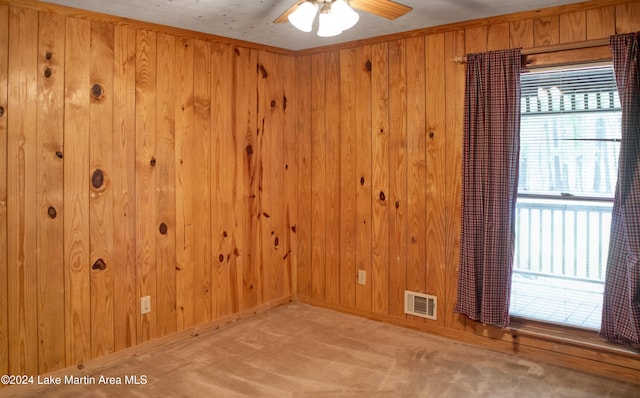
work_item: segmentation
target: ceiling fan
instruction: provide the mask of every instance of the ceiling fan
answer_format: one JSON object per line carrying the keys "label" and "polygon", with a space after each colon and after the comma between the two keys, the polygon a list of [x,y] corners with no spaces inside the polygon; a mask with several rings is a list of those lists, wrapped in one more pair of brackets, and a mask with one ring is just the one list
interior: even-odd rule
{"label": "ceiling fan", "polygon": [[318,36],[325,37],[335,36],[355,25],[359,19],[359,16],[352,8],[367,12],[392,20],[397,18],[412,10],[411,7],[389,0],[299,0],[276,19],[274,23],[290,22],[301,31],[310,32],[315,16],[319,11],[319,23]]}

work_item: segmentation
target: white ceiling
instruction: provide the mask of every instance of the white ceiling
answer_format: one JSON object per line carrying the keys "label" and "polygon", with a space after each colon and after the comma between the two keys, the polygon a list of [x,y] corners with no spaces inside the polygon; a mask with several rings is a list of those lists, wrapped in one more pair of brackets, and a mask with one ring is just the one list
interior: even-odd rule
{"label": "white ceiling", "polygon": [[315,35],[317,25],[311,33],[300,32],[288,23],[275,24],[271,22],[298,0],[42,0],[47,2],[92,11],[206,33],[293,50],[305,49],[446,24],[450,23],[537,9],[558,5],[580,2],[575,0],[397,0],[414,8],[411,12],[393,21],[357,10],[360,15],[360,21],[356,26],[337,37],[329,38],[321,38]]}

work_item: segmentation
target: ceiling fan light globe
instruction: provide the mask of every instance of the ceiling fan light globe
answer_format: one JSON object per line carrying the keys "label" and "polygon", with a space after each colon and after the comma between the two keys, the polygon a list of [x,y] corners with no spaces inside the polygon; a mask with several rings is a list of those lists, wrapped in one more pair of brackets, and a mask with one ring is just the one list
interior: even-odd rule
{"label": "ceiling fan light globe", "polygon": [[298,29],[304,32],[311,32],[314,19],[317,12],[318,6],[308,1],[306,1],[296,8],[296,9],[293,13],[289,14],[288,19],[291,24]]}
{"label": "ceiling fan light globe", "polygon": [[340,26],[343,31],[349,29],[354,26],[359,20],[359,14],[354,11],[344,0],[335,0],[331,5],[331,12],[338,18]]}
{"label": "ceiling fan light globe", "polygon": [[317,34],[320,37],[330,37],[339,35],[342,31],[340,25],[340,21],[336,18],[335,14],[322,12],[319,16],[319,26]]}

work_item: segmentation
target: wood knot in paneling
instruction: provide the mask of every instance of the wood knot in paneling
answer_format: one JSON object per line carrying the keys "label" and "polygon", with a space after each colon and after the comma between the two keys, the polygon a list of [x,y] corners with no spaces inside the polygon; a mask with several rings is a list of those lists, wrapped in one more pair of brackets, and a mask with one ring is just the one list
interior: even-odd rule
{"label": "wood knot in paneling", "polygon": [[100,169],[96,169],[93,173],[91,179],[92,185],[94,189],[98,189],[102,187],[104,182],[104,174],[102,170]]}
{"label": "wood knot in paneling", "polygon": [[45,57],[47,60],[51,60],[52,58],[52,53],[50,52],[46,52]]}
{"label": "wood knot in paneling", "polygon": [[45,67],[44,74],[45,78],[47,78],[51,77],[52,73],[51,69],[47,67],[46,69]]}
{"label": "wood knot in paneling", "polygon": [[233,253],[235,257],[238,257],[240,254],[238,249],[237,247],[233,249]]}
{"label": "wood knot in paneling", "polygon": [[62,159],[63,157],[63,152],[59,151],[56,151],[55,155],[58,159]]}
{"label": "wood knot in paneling", "polygon": [[279,238],[276,236],[274,239],[274,245],[276,248],[279,244]]}
{"label": "wood knot in paneling", "polygon": [[291,231],[295,233],[296,231],[296,225],[292,225],[290,229],[291,229]]}
{"label": "wood knot in paneling", "polygon": [[361,176],[360,181],[360,183],[363,187],[365,183],[365,179],[364,176]]}
{"label": "wood knot in paneling", "polygon": [[400,206],[400,203],[401,202],[397,201],[395,203],[395,207],[397,210]]}
{"label": "wood knot in paneling", "polygon": [[286,95],[283,95],[283,101],[282,99],[283,105],[283,110],[286,110],[287,106],[287,99]]}
{"label": "wood knot in paneling", "polygon": [[367,60],[365,64],[365,67],[366,71],[371,72],[372,70],[372,64],[370,60]]}
{"label": "wood knot in paneling", "polygon": [[253,153],[253,149],[251,145],[247,145],[245,149],[246,152],[250,157]]}
{"label": "wood knot in paneling", "polygon": [[159,231],[162,235],[166,235],[168,230],[168,229],[167,225],[164,222],[159,225]]}
{"label": "wood knot in paneling", "polygon": [[228,235],[226,231],[223,231],[222,234],[224,238],[225,236],[225,239]]}
{"label": "wood knot in paneling", "polygon": [[91,89],[91,94],[93,98],[99,100],[103,98],[104,96],[104,88],[99,84],[94,84]]}
{"label": "wood knot in paneling", "polygon": [[379,194],[379,199],[384,202],[386,199],[385,193],[382,190]]}
{"label": "wood knot in paneling", "polygon": [[150,160],[149,165],[150,163],[150,166],[154,167],[156,164],[156,160],[153,156]]}
{"label": "wood knot in paneling", "polygon": [[220,263],[223,263],[224,261],[224,256],[223,254],[219,254],[219,255],[218,259]]}
{"label": "wood knot in paneling", "polygon": [[268,213],[264,212],[262,213],[265,218],[270,218],[270,215]]}
{"label": "wood knot in paneling", "polygon": [[272,100],[270,104],[271,108],[275,108],[277,104],[277,101],[276,100]]}
{"label": "wood knot in paneling", "polygon": [[107,266],[103,259],[99,259],[92,265],[92,269],[95,270],[103,271],[104,270],[108,267]]}
{"label": "wood knot in paneling", "polygon": [[57,212],[55,208],[51,206],[49,206],[47,211],[48,215],[51,219],[55,219],[57,216]]}
{"label": "wood knot in paneling", "polygon": [[428,135],[429,138],[432,139],[434,138],[435,134],[435,132],[434,131],[430,131]]}
{"label": "wood knot in paneling", "polygon": [[266,78],[268,77],[268,73],[264,66],[265,65],[259,64],[258,66],[258,70],[261,74],[262,78]]}
{"label": "wood knot in paneling", "polygon": [[2,106],[0,106],[0,117],[2,117],[3,116],[5,112],[5,108]]}

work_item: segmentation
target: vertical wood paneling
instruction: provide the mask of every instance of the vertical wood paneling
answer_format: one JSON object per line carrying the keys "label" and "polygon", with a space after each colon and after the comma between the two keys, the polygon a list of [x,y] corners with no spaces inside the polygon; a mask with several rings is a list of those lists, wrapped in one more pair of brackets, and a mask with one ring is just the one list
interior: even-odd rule
{"label": "vertical wood paneling", "polygon": [[616,5],[615,12],[615,33],[617,34],[632,33],[640,30],[640,2],[634,2],[625,4]]}
{"label": "vertical wood paneling", "polygon": [[[182,330],[193,327],[195,322],[194,303],[194,223],[195,213],[194,203],[197,197],[195,193],[195,185],[198,181],[193,177],[196,170],[194,162],[194,101],[194,51],[193,39],[178,39],[176,41],[175,76],[176,85],[175,120],[175,197],[176,208],[175,212],[176,222],[176,262],[175,266],[176,292],[175,302],[176,308],[177,330]],[[202,214],[198,214],[198,218],[202,218]]]}
{"label": "vertical wood paneling", "polygon": [[[156,75],[157,71],[156,40],[156,33],[148,31],[138,31],[136,38],[135,144],[136,150],[135,191],[136,243],[136,256],[138,287],[138,298],[150,295],[152,312],[139,316],[137,338],[139,343],[145,342],[157,336],[157,308],[156,253],[156,235],[158,228],[156,221],[156,95]],[[141,307],[138,301],[137,308]]]}
{"label": "vertical wood paneling", "polygon": [[193,150],[192,185],[191,195],[193,216],[193,254],[194,324],[199,325],[212,320],[212,218],[211,214],[212,196],[211,129],[211,46],[209,42],[202,40],[194,40],[193,45],[194,56],[193,67],[193,101],[194,125],[192,145]]}
{"label": "vertical wood paneling", "polygon": [[238,247],[241,241],[242,199],[239,189],[241,183],[239,169],[238,136],[233,124],[234,101],[228,100],[234,96],[235,80],[227,78],[234,75],[235,65],[234,48],[223,45],[211,45],[211,126],[211,147],[212,183],[211,187],[212,209],[211,217],[212,221],[211,235],[213,240],[212,301],[212,318],[217,319],[237,311],[242,290],[241,283],[242,273]]}
{"label": "vertical wood paneling", "polygon": [[486,51],[487,45],[487,30],[486,26],[479,26],[466,29],[465,32],[466,47],[465,50],[468,53],[477,52],[481,52]]}
{"label": "vertical wood paneling", "polygon": [[578,11],[573,13],[561,14],[559,17],[559,24],[560,32],[559,43],[568,43],[586,40],[587,35],[586,20],[586,11]]}
{"label": "vertical wood paneling", "polygon": [[157,90],[155,171],[156,183],[156,214],[154,218],[157,226],[155,231],[156,245],[156,261],[157,291],[155,299],[155,307],[151,309],[157,313],[157,332],[160,337],[177,331],[176,286],[176,242],[177,232],[176,203],[176,167],[175,163],[176,143],[175,135],[176,123],[176,97],[178,86],[176,79],[176,38],[172,35],[161,33],[157,35],[157,74],[156,78]]}
{"label": "vertical wood paneling", "polygon": [[407,79],[408,83],[407,88],[407,146],[408,172],[407,218],[408,228],[407,277],[407,289],[413,291],[424,293],[426,288],[427,266],[426,261],[426,225],[425,221],[426,213],[426,114],[426,76],[425,53],[425,40],[423,36],[417,38],[407,39]]}
{"label": "vertical wood paneling", "polygon": [[404,316],[404,291],[406,287],[407,253],[407,105],[406,44],[404,40],[389,42],[389,165],[390,195],[389,202],[390,210],[389,233],[389,314],[395,316]]}
{"label": "vertical wood paneling", "polygon": [[311,239],[312,209],[311,197],[312,187],[312,175],[311,170],[312,155],[311,132],[311,96],[316,94],[311,91],[312,78],[311,56],[296,57],[297,83],[297,109],[298,113],[297,132],[298,164],[298,206],[297,210],[298,216],[298,221],[296,225],[296,231],[298,250],[297,284],[298,288],[298,294],[307,297],[311,296],[311,260],[313,243]]}
{"label": "vertical wood paneling", "polygon": [[36,232],[37,186],[36,152],[37,142],[35,115],[37,111],[37,75],[38,13],[35,11],[11,7],[9,14],[9,39],[8,48],[9,70],[8,93],[8,158],[13,160],[7,164],[7,188],[8,198],[7,211],[8,245],[8,282],[9,374],[34,374],[38,372],[37,315],[37,236]]}
{"label": "vertical wood paneling", "polygon": [[112,158],[113,138],[113,65],[114,55],[113,46],[114,40],[113,25],[99,22],[91,22],[91,54],[90,73],[91,97],[89,118],[90,122],[90,202],[89,224],[90,228],[91,332],[91,357],[101,356],[114,350],[114,300],[113,296],[114,278],[113,269],[114,261],[112,254],[114,250],[113,241],[113,197],[112,180],[113,162]]}
{"label": "vertical wood paneling", "polygon": [[[462,137],[464,101],[465,66],[454,62],[445,62],[445,91],[447,95],[445,109],[446,143],[445,141],[446,177],[447,184],[445,196],[446,204],[446,270],[446,287],[444,305],[444,323],[446,327],[457,329],[464,329],[464,318],[453,311],[456,302],[458,270],[459,266],[460,223],[461,175],[462,167]],[[465,35],[464,31],[445,32],[444,43],[444,57],[447,61],[457,54],[470,52],[465,47]]]}
{"label": "vertical wood paneling", "polygon": [[355,90],[356,63],[355,50],[351,49],[340,50],[340,87],[341,121],[340,150],[340,304],[351,307],[355,307],[356,257],[356,190],[358,178],[356,176],[356,143],[354,131],[355,127],[355,105],[357,101]]}
{"label": "vertical wood paneling", "polygon": [[112,253],[112,266],[114,277],[114,289],[113,293],[114,307],[114,347],[116,351],[136,345],[137,341],[137,320],[139,312],[139,302],[136,288],[137,272],[136,268],[135,205],[135,171],[136,158],[135,135],[136,83],[136,31],[131,28],[116,26],[114,32],[113,136],[112,163],[113,224],[113,247],[118,249]]}
{"label": "vertical wood paneling", "polygon": [[285,211],[285,249],[282,255],[285,262],[283,280],[285,297],[297,292],[297,264],[298,250],[296,228],[298,221],[297,205],[298,201],[297,187],[298,171],[296,126],[297,109],[296,80],[296,61],[294,57],[285,57],[280,57],[279,68],[284,76],[282,105],[283,109],[284,155],[284,161],[285,175],[284,179],[286,204]]}
{"label": "vertical wood paneling", "polygon": [[[426,232],[427,240],[427,272],[426,291],[442,299],[446,299],[446,275],[447,271],[446,244],[447,231],[446,226],[446,201],[447,176],[446,151],[445,147],[447,139],[445,119],[445,102],[440,99],[446,98],[445,76],[445,65],[446,61],[444,51],[444,34],[435,34],[426,36],[426,68],[427,78],[426,113],[427,117],[426,128],[427,169],[426,173],[427,185],[427,211],[426,220],[427,228]],[[438,309],[437,319],[440,324],[444,325],[444,306],[440,305]]]}
{"label": "vertical wood paneling", "polygon": [[487,31],[487,50],[497,50],[506,49],[510,48],[510,24],[505,22],[488,26]]}
{"label": "vertical wood paneling", "polygon": [[388,197],[390,193],[389,168],[389,51],[387,42],[372,46],[372,70],[371,75],[372,97],[372,121],[371,125],[372,147],[372,254],[371,270],[372,306],[372,312],[387,314],[389,310],[389,205]]}
{"label": "vertical wood paneling", "polygon": [[559,16],[548,16],[546,17],[535,18],[533,22],[533,31],[534,35],[533,44],[537,47],[558,44],[560,36],[559,21]]}
{"label": "vertical wood paneling", "polygon": [[242,262],[242,293],[240,299],[240,310],[256,307],[262,296],[260,283],[261,253],[262,244],[260,232],[261,228],[261,202],[262,194],[260,190],[262,175],[261,164],[262,160],[261,145],[264,135],[258,130],[257,115],[257,82],[259,71],[257,67],[257,53],[253,50],[236,48],[236,91],[235,95],[236,107],[236,131],[238,139],[237,158],[241,184],[239,190],[241,194],[242,208],[241,234],[242,240],[239,252]]}
{"label": "vertical wood paneling", "polygon": [[91,350],[91,337],[90,264],[89,191],[90,131],[89,117],[90,97],[90,22],[67,17],[66,22],[65,76],[64,151],[64,224],[65,272],[65,318],[66,356],[67,365],[84,362],[90,358]]}
{"label": "vertical wood paneling", "polygon": [[[65,21],[63,17],[41,12],[39,16],[38,71],[44,72],[38,74],[37,148],[38,202],[38,261],[38,343],[39,372],[44,373],[65,367],[65,354],[64,317],[59,315],[64,313],[64,208],[63,203],[64,187],[63,160],[60,156],[63,152],[64,88]],[[44,76],[46,70],[49,77]]]}
{"label": "vertical wood paneling", "polygon": [[326,76],[325,53],[312,55],[311,64],[312,71],[311,84],[311,146],[312,150],[311,191],[312,208],[311,229],[312,248],[311,265],[311,283],[312,287],[311,296],[317,299],[324,300],[325,293],[326,239],[326,221],[327,217],[326,206],[328,191],[326,187],[326,174],[325,170],[326,156],[326,123],[327,113],[325,108],[326,88]]}
{"label": "vertical wood paneling", "polygon": [[595,9],[586,10],[586,21],[587,39],[590,40],[606,38],[615,33],[615,10],[614,6],[608,6]]}
{"label": "vertical wood paneling", "polygon": [[276,280],[274,280],[277,274],[274,269],[276,265],[276,258],[277,249],[275,242],[278,219],[277,201],[275,197],[278,184],[276,172],[280,166],[275,164],[274,152],[276,149],[279,132],[278,125],[281,115],[279,111],[279,102],[276,98],[278,82],[277,55],[269,53],[259,53],[258,58],[258,85],[257,89],[258,101],[257,117],[258,121],[258,129],[261,139],[260,167],[262,171],[262,178],[260,183],[261,207],[258,217],[260,221],[260,238],[264,249],[259,253],[261,266],[260,273],[260,282],[263,287],[262,292],[261,302],[270,302],[275,296]]}
{"label": "vertical wood paneling", "polygon": [[284,296],[289,279],[286,267],[286,221],[285,217],[286,203],[285,179],[284,118],[284,78],[285,70],[281,55],[273,55],[269,64],[270,78],[268,86],[270,115],[269,122],[270,129],[268,138],[270,146],[268,162],[270,167],[268,185],[270,186],[269,207],[266,211],[268,215],[269,225],[264,253],[268,255],[271,266],[271,277],[264,280],[269,284],[264,288],[269,290],[270,294],[264,294],[264,302],[270,302]]}
{"label": "vertical wood paneling", "polygon": [[529,48],[534,46],[533,34],[534,30],[534,25],[532,19],[525,19],[510,22],[510,38],[511,48]]}
{"label": "vertical wood paneling", "polygon": [[[8,252],[7,241],[8,237],[7,224],[7,162],[3,160],[0,164],[0,374],[7,374],[9,370],[9,345],[8,331],[9,327],[8,310],[8,260],[7,256]],[[7,119],[8,103],[8,54],[9,32],[9,7],[0,5],[0,55],[0,101],[0,108],[3,112],[0,116],[0,159],[8,159],[7,145],[8,141]]]}
{"label": "vertical wood paneling", "polygon": [[370,312],[372,304],[371,273],[372,249],[372,139],[371,134],[372,112],[371,101],[372,95],[371,78],[373,66],[372,47],[368,45],[356,48],[355,55],[355,69],[354,82],[357,95],[355,99],[354,114],[354,124],[356,168],[356,209],[356,271],[362,270],[366,272],[367,280],[365,285],[356,284],[356,309]]}
{"label": "vertical wood paneling", "polygon": [[326,72],[325,81],[326,88],[325,93],[325,177],[326,203],[325,210],[326,214],[325,235],[326,248],[325,255],[325,299],[329,302],[338,304],[340,300],[340,208],[341,204],[340,197],[340,141],[341,129],[340,125],[341,119],[340,88],[340,51],[332,51],[326,54],[325,65]]}

